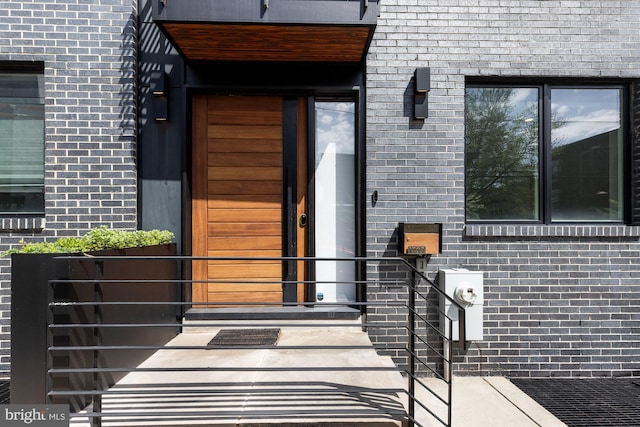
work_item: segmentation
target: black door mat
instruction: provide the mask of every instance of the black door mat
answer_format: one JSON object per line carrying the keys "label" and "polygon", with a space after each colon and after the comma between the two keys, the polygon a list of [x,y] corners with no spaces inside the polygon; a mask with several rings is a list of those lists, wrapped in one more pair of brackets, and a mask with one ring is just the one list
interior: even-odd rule
{"label": "black door mat", "polygon": [[276,345],[280,335],[280,328],[273,328],[271,329],[226,329],[220,330],[208,344],[208,346],[227,347],[244,347],[242,346],[251,347],[271,347]]}
{"label": "black door mat", "polygon": [[638,378],[603,378],[601,379],[511,379],[512,383],[567,425],[571,427],[623,426],[640,426],[640,387]]}

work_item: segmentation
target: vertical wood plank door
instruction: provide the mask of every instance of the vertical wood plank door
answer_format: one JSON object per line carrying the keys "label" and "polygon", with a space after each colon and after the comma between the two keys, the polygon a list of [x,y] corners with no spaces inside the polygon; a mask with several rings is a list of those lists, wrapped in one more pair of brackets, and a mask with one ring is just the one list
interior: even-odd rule
{"label": "vertical wood plank door", "polygon": [[[192,167],[192,255],[197,256],[226,257],[283,257],[283,101],[281,97],[254,96],[212,96],[200,95],[193,98]],[[280,261],[247,260],[241,261],[194,261],[192,267],[192,298],[194,302],[207,302],[214,306],[223,302],[237,302],[261,304],[282,301],[282,266]]]}

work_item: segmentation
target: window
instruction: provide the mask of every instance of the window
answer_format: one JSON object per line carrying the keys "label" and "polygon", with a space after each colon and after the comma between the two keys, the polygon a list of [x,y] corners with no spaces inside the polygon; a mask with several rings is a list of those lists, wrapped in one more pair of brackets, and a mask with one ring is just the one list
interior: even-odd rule
{"label": "window", "polygon": [[622,222],[624,218],[624,136],[626,127],[625,92],[624,86],[572,86],[543,84],[515,86],[483,85],[469,85],[466,90],[465,109],[465,145],[466,215],[467,221],[509,221],[549,223],[554,222]]}
{"label": "window", "polygon": [[4,73],[0,72],[0,214],[42,214],[44,210],[44,114],[43,75],[39,73],[30,73],[16,72]]}

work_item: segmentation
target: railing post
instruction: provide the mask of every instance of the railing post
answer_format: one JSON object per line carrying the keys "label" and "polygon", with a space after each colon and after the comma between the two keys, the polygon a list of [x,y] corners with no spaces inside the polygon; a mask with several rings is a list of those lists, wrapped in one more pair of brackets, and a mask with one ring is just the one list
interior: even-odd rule
{"label": "railing post", "polygon": [[415,411],[415,298],[416,272],[412,268],[410,285],[408,288],[409,293],[408,298],[408,323],[407,327],[408,331],[408,348],[409,352],[408,359],[408,392],[409,396],[408,403],[409,421],[408,423],[409,427],[414,427]]}
{"label": "railing post", "polygon": [[[99,326],[103,320],[102,305],[103,299],[102,285],[104,261],[95,261],[94,284],[93,288],[94,294],[93,322],[95,326],[93,328],[93,346],[97,347],[102,345],[102,338]],[[93,354],[93,366],[94,370],[93,377],[93,385],[94,393],[102,389],[102,375],[98,370],[100,366],[100,353],[98,349],[94,347]],[[92,396],[93,410],[94,414],[102,412],[102,395],[97,393]],[[92,419],[92,427],[101,427],[101,416],[94,416]]]}
{"label": "railing post", "polygon": [[46,354],[46,394],[45,399],[48,404],[52,404],[52,399],[49,394],[53,389],[53,380],[52,376],[48,371],[53,368],[53,357],[49,348],[53,345],[54,341],[53,335],[54,333],[51,327],[55,320],[54,306],[52,304],[54,301],[54,290],[55,284],[48,281],[46,290],[47,294],[46,303],[47,301],[46,346],[47,351]]}
{"label": "railing post", "polygon": [[447,418],[448,426],[451,426],[452,422],[452,414],[453,384],[453,375],[452,352],[453,321],[452,319],[448,319],[449,327],[448,326],[449,335],[444,343],[445,347],[445,361],[446,365],[445,378],[447,382],[448,390],[448,395],[447,399],[448,403],[447,408]]}

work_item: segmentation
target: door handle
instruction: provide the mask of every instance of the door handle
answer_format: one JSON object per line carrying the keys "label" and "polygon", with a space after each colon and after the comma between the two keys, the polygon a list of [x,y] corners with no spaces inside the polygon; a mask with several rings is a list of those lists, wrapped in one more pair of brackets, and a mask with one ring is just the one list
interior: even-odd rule
{"label": "door handle", "polygon": [[307,225],[308,219],[306,214],[304,213],[300,215],[300,217],[299,221],[300,227],[304,227]]}

